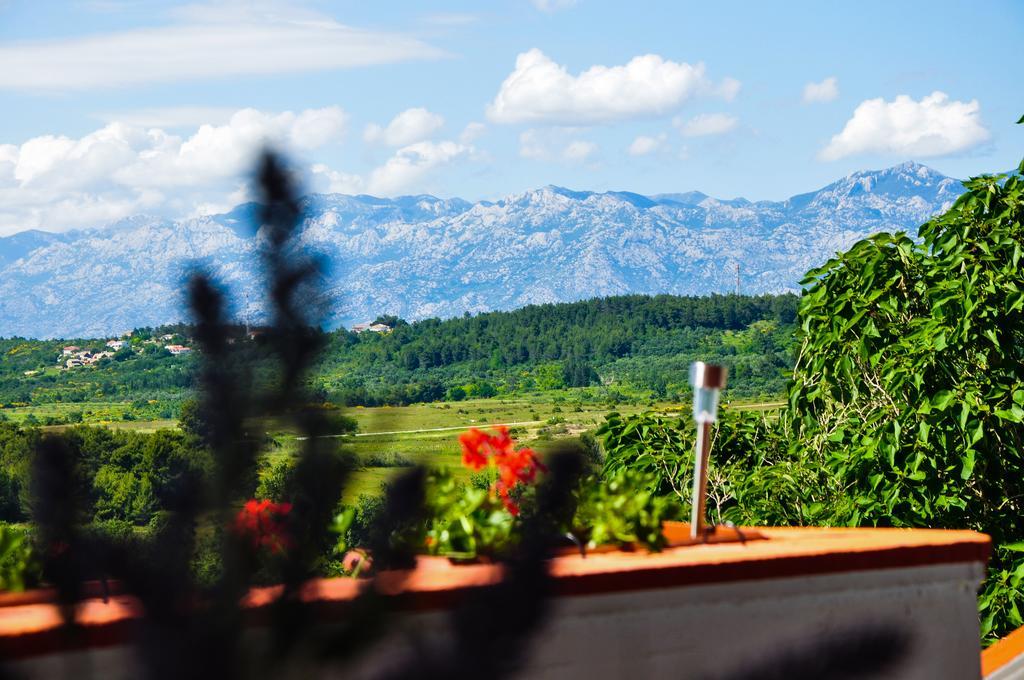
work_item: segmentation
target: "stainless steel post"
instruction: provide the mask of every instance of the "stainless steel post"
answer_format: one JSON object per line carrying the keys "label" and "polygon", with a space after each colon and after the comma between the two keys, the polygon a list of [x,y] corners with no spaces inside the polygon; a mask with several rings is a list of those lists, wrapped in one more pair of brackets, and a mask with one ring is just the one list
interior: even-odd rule
{"label": "stainless steel post", "polygon": [[711,430],[713,423],[717,421],[719,393],[726,383],[727,371],[725,367],[706,364],[702,362],[696,362],[691,365],[690,376],[694,392],[693,414],[696,426],[696,437],[693,488],[691,511],[691,540],[703,540],[706,535],[705,517],[708,468],[711,444]]}
{"label": "stainless steel post", "polygon": [[704,538],[705,532],[706,500],[707,480],[707,469],[710,451],[711,433],[712,422],[697,423],[695,454],[694,480],[691,513],[691,539]]}

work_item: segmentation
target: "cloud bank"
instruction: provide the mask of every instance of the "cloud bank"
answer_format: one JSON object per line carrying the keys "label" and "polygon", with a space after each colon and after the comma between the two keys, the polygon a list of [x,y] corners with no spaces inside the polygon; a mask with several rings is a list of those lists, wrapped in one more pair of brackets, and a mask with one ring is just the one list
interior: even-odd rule
{"label": "cloud bank", "polygon": [[853,155],[872,153],[897,155],[917,158],[941,156],[963,152],[988,140],[991,135],[980,119],[980,106],[977,100],[966,102],[950,100],[947,94],[937,91],[917,101],[906,95],[899,95],[890,103],[881,98],[866,100],[859,105],[840,133],[835,135],[819,155],[820,159],[830,161]]}
{"label": "cloud bank", "polygon": [[[255,155],[267,142],[300,156],[338,144],[346,134],[350,116],[337,106],[296,112],[268,113],[253,109],[238,110],[222,125],[201,124],[191,135],[179,136],[160,128],[139,126],[116,121],[79,138],[55,135],[38,136],[19,144],[0,145],[0,235],[35,228],[53,231],[100,226],[131,215],[148,214],[175,218],[226,211],[248,198],[247,180]],[[473,146],[451,141],[420,141],[399,147],[390,158],[364,176],[344,173],[319,163],[308,172],[311,190],[391,195],[415,189],[441,167],[473,155]]]}
{"label": "cloud bank", "polygon": [[595,65],[576,76],[535,48],[518,55],[514,70],[503,82],[496,96],[487,109],[487,117],[495,123],[540,123],[578,125],[588,125],[664,115],[678,109],[685,101],[698,94],[708,94],[730,99],[739,91],[739,81],[727,79],[717,86],[706,77],[704,65],[672,62],[654,54],[638,56],[623,65],[610,67]]}
{"label": "cloud bank", "polygon": [[368,125],[364,132],[364,139],[368,142],[373,143],[380,142],[390,146],[404,146],[428,139],[444,125],[444,118],[423,108],[410,108],[396,115],[386,127],[375,124]]}
{"label": "cloud bank", "polygon": [[326,16],[293,10],[260,11],[246,4],[230,3],[225,8],[193,6],[179,10],[177,22],[163,26],[57,40],[35,40],[0,44],[0,89],[38,91],[70,91],[180,81],[338,69],[443,57],[444,52],[410,36],[345,26]]}

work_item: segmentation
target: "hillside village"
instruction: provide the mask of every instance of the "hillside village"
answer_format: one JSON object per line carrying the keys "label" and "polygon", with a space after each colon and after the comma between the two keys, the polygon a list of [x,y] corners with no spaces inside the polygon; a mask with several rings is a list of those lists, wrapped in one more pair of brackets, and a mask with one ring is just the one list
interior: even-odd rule
{"label": "hillside village", "polygon": [[175,334],[166,334],[156,337],[143,338],[134,336],[134,332],[129,332],[121,337],[98,342],[104,342],[103,349],[73,345],[64,346],[56,363],[65,370],[95,365],[105,359],[114,359],[120,351],[132,354],[139,354],[147,347],[161,347],[173,356],[185,355],[193,351],[190,346],[182,343],[191,341]]}
{"label": "hillside village", "polygon": [[[144,332],[136,330],[125,333],[121,337],[102,340],[90,341],[90,346],[68,345],[61,348],[61,353],[57,359],[57,365],[65,370],[94,366],[105,359],[113,359],[121,352],[140,354],[149,348],[160,347],[172,356],[187,355],[193,351],[190,338],[174,333],[167,333],[157,336],[149,336]],[[355,324],[351,330],[355,333],[388,333],[393,330],[392,326],[379,321]],[[260,328],[247,329],[245,336],[248,340],[256,340],[264,334],[266,329]],[[34,374],[38,371],[27,371],[26,375]],[[228,342],[232,344],[236,341],[232,337]]]}

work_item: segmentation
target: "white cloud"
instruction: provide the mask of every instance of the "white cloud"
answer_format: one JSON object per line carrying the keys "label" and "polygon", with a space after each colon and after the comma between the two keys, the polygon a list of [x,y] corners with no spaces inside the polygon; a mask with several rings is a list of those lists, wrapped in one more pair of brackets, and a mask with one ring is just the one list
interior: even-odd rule
{"label": "white cloud", "polygon": [[551,13],[570,8],[578,4],[578,0],[530,0],[534,7],[540,11],[547,13]]}
{"label": "white cloud", "polygon": [[575,140],[567,145],[562,152],[562,156],[565,160],[573,162],[582,162],[587,160],[593,156],[598,150],[598,146],[593,142],[581,140]]}
{"label": "white cloud", "polygon": [[736,127],[738,120],[735,116],[721,113],[713,113],[711,114],[700,114],[688,120],[677,118],[672,122],[685,137],[697,137],[723,134],[732,130]]}
{"label": "white cloud", "polygon": [[58,231],[70,228],[94,226],[140,212],[177,216],[193,214],[200,205],[222,205],[225,198],[238,191],[253,162],[255,153],[267,142],[295,151],[310,151],[339,141],[344,133],[347,115],[337,107],[302,111],[273,114],[250,109],[238,110],[224,125],[201,125],[190,137],[177,136],[159,128],[146,128],[115,121],[80,138],[49,135],[32,138],[19,145],[0,145],[0,234],[36,227]]}
{"label": "white cloud", "polygon": [[577,75],[570,74],[566,68],[556,63],[538,49],[534,48],[517,56],[515,68],[502,84],[498,93],[487,109],[488,119],[498,123],[559,123],[581,125],[663,115],[676,109],[695,94],[717,94],[726,98],[734,97],[739,88],[739,81],[729,80],[718,88],[706,78],[704,65],[672,62],[654,54],[637,56],[624,65],[609,67],[596,65]]}
{"label": "white cloud", "polygon": [[460,134],[459,141],[464,144],[469,144],[477,139],[486,131],[486,127],[483,123],[477,122],[469,122]]}
{"label": "white cloud", "polygon": [[805,85],[802,98],[804,103],[825,102],[834,101],[839,95],[837,77],[828,77],[819,83],[810,82]]}
{"label": "white cloud", "polygon": [[549,161],[556,160],[571,163],[581,163],[587,161],[596,154],[599,148],[595,143],[586,140],[572,139],[566,139],[567,135],[572,134],[574,130],[563,128],[559,129],[529,129],[519,134],[519,156],[532,160]]}
{"label": "white cloud", "polygon": [[343,110],[338,107],[324,107],[326,108],[304,110],[293,119],[289,119],[286,113],[283,123],[288,129],[288,139],[298,150],[311,150],[341,139],[346,129],[348,117]]}
{"label": "white cloud", "polygon": [[643,135],[637,136],[629,146],[627,152],[633,156],[643,156],[662,149],[667,139],[666,135],[663,133],[656,136],[651,136]]}
{"label": "white cloud", "polygon": [[741,88],[741,83],[737,79],[726,76],[716,89],[716,94],[728,102],[734,101]]}
{"label": "white cloud", "polygon": [[254,6],[250,3],[230,2],[207,6],[193,5],[176,10],[177,21],[164,26],[60,39],[0,43],[0,89],[47,91],[87,90],[97,88],[263,74],[279,74],[345,68],[443,57],[445,52],[405,35],[367,30],[343,25],[326,16],[270,4]]}
{"label": "white cloud", "polygon": [[364,140],[373,143],[380,142],[390,146],[402,147],[428,139],[444,125],[444,118],[438,114],[433,113],[424,108],[410,108],[396,115],[385,128],[376,124],[369,124],[364,131]]}
{"label": "white cloud", "polygon": [[[0,235],[37,227],[51,231],[100,226],[131,215],[144,213],[173,219],[225,211],[250,197],[248,180],[256,154],[267,143],[298,156],[335,145],[345,135],[348,115],[338,107],[329,107],[298,112],[269,113],[253,109],[237,110],[223,125],[204,124],[181,136],[157,127],[145,127],[116,121],[79,138],[53,135],[38,136],[17,145],[0,143]],[[449,141],[419,141],[399,147],[388,160],[365,175],[347,173],[317,162],[306,173],[309,190],[390,195],[432,189],[442,168],[478,156],[471,144]],[[573,153],[585,155],[586,149],[578,146]],[[479,133],[475,127],[469,127],[470,135]]]}
{"label": "white cloud", "polygon": [[472,147],[451,141],[432,142],[424,141],[401,148],[384,164],[371,172],[367,182],[368,193],[380,195],[392,195],[410,191],[414,188],[422,186],[422,182],[431,173],[439,167],[468,156],[473,152]]}
{"label": "white cloud", "polygon": [[318,192],[327,193],[360,194],[366,191],[364,179],[357,175],[336,171],[324,164],[314,164],[311,168],[311,179],[314,185],[313,189]]}
{"label": "white cloud", "polygon": [[981,122],[979,102],[975,99],[969,102],[951,101],[945,93],[937,91],[917,101],[904,94],[896,97],[891,103],[881,98],[866,100],[858,106],[842,131],[834,137],[818,156],[823,160],[834,160],[855,154],[872,153],[919,157],[940,156],[964,151],[989,139],[990,133]]}

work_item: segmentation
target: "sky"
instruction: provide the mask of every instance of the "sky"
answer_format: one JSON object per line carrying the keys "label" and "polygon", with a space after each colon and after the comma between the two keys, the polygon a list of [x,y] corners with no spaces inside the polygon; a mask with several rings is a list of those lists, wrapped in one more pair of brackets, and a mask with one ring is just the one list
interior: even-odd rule
{"label": "sky", "polygon": [[290,154],[307,191],[393,196],[420,193],[488,200],[550,184],[581,190],[626,190],[646,194],[699,190],[719,198],[782,199],[823,186],[851,172],[916,160],[955,178],[1011,169],[1024,155],[1024,126],[1014,124],[1024,112],[1024,71],[1018,66],[1024,37],[1024,3],[1014,0],[986,2],[731,2],[555,0],[174,3],[155,0],[0,0],[0,236],[31,228],[57,231],[98,226],[140,213],[177,218],[222,212],[251,198],[247,174],[256,151],[267,143]]}

